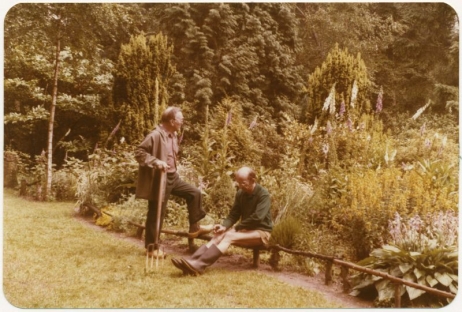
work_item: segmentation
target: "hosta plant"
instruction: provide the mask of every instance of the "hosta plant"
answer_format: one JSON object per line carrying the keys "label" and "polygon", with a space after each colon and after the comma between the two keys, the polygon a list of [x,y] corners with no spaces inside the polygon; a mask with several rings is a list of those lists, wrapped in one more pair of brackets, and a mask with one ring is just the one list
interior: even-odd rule
{"label": "hosta plant", "polygon": [[[404,222],[397,212],[395,218],[389,222],[390,243],[372,251],[369,257],[357,263],[367,268],[382,272],[412,282],[425,286],[456,294],[458,289],[458,251],[457,247],[458,235],[458,217],[452,210],[429,215],[423,220],[417,215]],[[357,295],[368,290],[375,289],[378,295],[377,302],[382,305],[394,298],[395,284],[385,278],[364,273],[359,273],[351,277],[352,295]],[[450,301],[436,296],[419,289],[409,286],[401,286],[401,296],[408,295],[404,299],[415,305],[442,305]]]}
{"label": "hosta plant", "polygon": [[[386,245],[379,249],[375,249],[371,254],[371,256],[359,262],[358,264],[367,268],[382,272],[418,284],[456,294],[458,287],[458,252],[455,246],[447,248],[429,248],[421,252],[406,251],[391,245]],[[378,294],[377,301],[382,302],[387,301],[394,298],[395,290],[395,284],[389,280],[385,278],[364,273],[359,273],[351,278],[351,284],[355,285],[352,290],[351,295],[359,295],[361,291],[374,286]],[[407,294],[409,300],[414,301],[421,296],[427,298],[421,298],[436,304],[444,305],[443,298],[434,297],[422,290],[407,286],[401,286],[401,296]]]}

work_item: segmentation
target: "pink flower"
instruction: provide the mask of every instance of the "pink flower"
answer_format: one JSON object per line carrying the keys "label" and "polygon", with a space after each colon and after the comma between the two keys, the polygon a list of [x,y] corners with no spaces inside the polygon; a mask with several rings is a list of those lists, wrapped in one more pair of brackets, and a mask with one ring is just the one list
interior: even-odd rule
{"label": "pink flower", "polygon": [[345,112],[345,102],[343,101],[342,100],[339,111],[339,116],[342,117]]}
{"label": "pink flower", "polygon": [[232,117],[232,112],[230,111],[229,110],[226,121],[226,126],[227,126],[231,123]]}
{"label": "pink flower", "polygon": [[353,123],[351,119],[352,118],[348,118],[347,123],[348,128],[351,132],[353,129]]}
{"label": "pink flower", "polygon": [[420,131],[420,135],[423,136],[425,132],[426,128],[426,123],[425,123],[421,126]]}
{"label": "pink flower", "polygon": [[257,126],[257,120],[258,116],[256,116],[251,123],[249,127],[249,129],[252,129]]}
{"label": "pink flower", "polygon": [[332,127],[330,121],[327,121],[326,130],[327,134],[329,135],[332,131]]}

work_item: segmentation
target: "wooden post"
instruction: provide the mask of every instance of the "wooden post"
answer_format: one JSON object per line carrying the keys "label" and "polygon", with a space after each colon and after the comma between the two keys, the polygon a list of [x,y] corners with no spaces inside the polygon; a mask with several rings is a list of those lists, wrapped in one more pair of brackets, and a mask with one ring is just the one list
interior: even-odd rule
{"label": "wooden post", "polygon": [[144,227],[138,227],[137,229],[136,236],[137,238],[142,239],[142,236],[144,231]]}
{"label": "wooden post", "polygon": [[21,180],[20,189],[20,194],[18,195],[23,196],[27,196],[27,183],[25,179],[24,178]]}
{"label": "wooden post", "polygon": [[279,267],[278,266],[280,258],[280,255],[278,250],[274,248],[275,249],[271,248],[270,264],[273,270],[278,271],[279,271]]}
{"label": "wooden post", "polygon": [[254,268],[258,268],[259,267],[260,259],[260,250],[257,246],[256,248],[253,248],[253,266]]}
{"label": "wooden post", "polygon": [[342,284],[343,292],[345,293],[349,291],[351,287],[350,283],[348,279],[349,273],[349,268],[344,266],[341,266],[341,272]]}
{"label": "wooden post", "polygon": [[333,262],[329,260],[327,261],[326,262],[325,279],[325,285],[327,285],[331,283],[332,281],[332,270]]}
{"label": "wooden post", "polygon": [[397,283],[395,283],[395,308],[400,308],[401,306],[401,284]]}

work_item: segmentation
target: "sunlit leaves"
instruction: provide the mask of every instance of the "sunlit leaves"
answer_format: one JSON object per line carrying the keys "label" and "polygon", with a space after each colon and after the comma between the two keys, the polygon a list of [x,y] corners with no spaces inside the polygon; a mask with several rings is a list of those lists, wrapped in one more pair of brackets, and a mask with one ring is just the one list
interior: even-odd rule
{"label": "sunlit leaves", "polygon": [[34,107],[26,114],[11,113],[5,116],[4,117],[4,123],[6,124],[10,123],[14,124],[20,122],[27,122],[41,120],[47,120],[49,115],[49,111],[45,110],[43,106],[36,106],[38,107]]}

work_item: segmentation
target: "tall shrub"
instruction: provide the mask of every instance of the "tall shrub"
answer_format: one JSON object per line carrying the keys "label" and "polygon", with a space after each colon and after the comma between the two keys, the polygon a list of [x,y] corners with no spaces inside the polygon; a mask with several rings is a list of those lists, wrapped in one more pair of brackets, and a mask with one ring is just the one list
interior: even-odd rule
{"label": "tall shrub", "polygon": [[[307,121],[311,122],[317,117],[321,116],[323,105],[331,92],[332,87],[335,91],[332,100],[335,104],[336,110],[338,111],[343,99],[345,102],[345,107],[347,114],[353,114],[354,111],[361,112],[367,108],[369,90],[372,84],[368,77],[366,66],[359,53],[356,57],[348,53],[348,49],[341,49],[337,43],[329,53],[326,59],[321,66],[317,67],[313,73],[309,75],[307,87],[308,100],[305,113],[305,117]],[[358,94],[352,97],[352,90]]]}
{"label": "tall shrub", "polygon": [[142,34],[133,36],[128,44],[122,45],[117,64],[114,77],[114,104],[122,121],[119,134],[123,136],[129,144],[135,144],[157,125],[161,113],[170,103],[171,97],[182,98],[182,84],[174,84],[180,80],[172,61],[173,46],[168,44],[167,37],[160,33],[156,35],[146,35]]}

